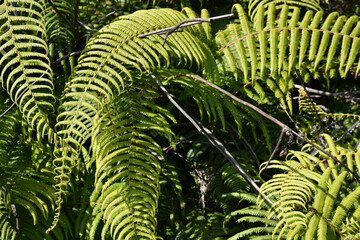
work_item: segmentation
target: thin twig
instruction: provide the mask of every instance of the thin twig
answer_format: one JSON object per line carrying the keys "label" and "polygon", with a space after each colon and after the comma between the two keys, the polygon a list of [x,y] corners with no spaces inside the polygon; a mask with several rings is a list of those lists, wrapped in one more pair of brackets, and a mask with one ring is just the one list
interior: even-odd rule
{"label": "thin twig", "polygon": [[168,36],[174,32],[179,28],[185,27],[193,25],[198,24],[205,22],[211,22],[211,21],[234,16],[234,14],[225,14],[227,15],[223,15],[209,18],[193,18],[187,19],[180,21],[177,25],[170,27],[158,30],[143,34],[137,36],[140,38],[143,38],[151,35],[158,34],[156,35],[166,34],[164,41],[162,45],[164,46],[165,43]]}
{"label": "thin twig", "polygon": [[[243,170],[239,164],[231,154],[226,148],[211,132],[211,131],[202,125],[201,122],[193,118],[175,101],[171,95],[167,90],[156,77],[156,76],[148,71],[150,75],[165,94],[168,99],[192,124],[200,133],[204,135],[213,146],[228,160],[257,193],[258,194],[260,193],[259,188],[252,178]],[[261,194],[271,206],[273,203],[268,197],[263,194]]]}
{"label": "thin twig", "polygon": [[83,22],[79,20],[76,21],[83,27],[83,28],[89,32],[94,33],[95,31],[95,30],[88,26]]}
{"label": "thin twig", "polygon": [[151,0],[147,0],[146,9],[150,9],[150,4]]}
{"label": "thin twig", "polygon": [[96,24],[109,17],[112,15],[113,15],[117,12],[122,10],[124,8],[120,8],[118,9],[117,9],[107,14],[103,17],[95,22],[95,24]]}
{"label": "thin twig", "polygon": [[345,130],[345,131],[342,136],[341,136],[337,139],[333,142],[335,143],[339,142],[342,139],[347,135],[351,133],[356,128],[360,125],[360,120],[359,120],[355,122],[352,126]]}
{"label": "thin twig", "polygon": [[[349,91],[333,93],[316,89],[311,88],[307,87],[307,91],[313,93],[321,95],[328,96],[341,97],[348,98],[349,95],[353,95],[360,94],[360,91]],[[302,85],[294,84],[294,87],[298,89],[303,88],[303,86]]]}
{"label": "thin twig", "polygon": [[287,131],[289,131],[293,134],[313,147],[319,151],[323,153],[345,168],[348,172],[352,174],[359,183],[360,183],[360,178],[342,162],[339,160],[334,156],[317,145],[313,143],[304,137],[299,133],[293,130],[285,124],[273,117],[263,111],[257,107],[245,101],[238,98],[232,94],[212,83],[211,83],[204,79],[196,75],[188,74],[182,74],[176,76],[186,76],[191,77],[204,83],[219,91],[228,96],[232,99],[256,111],[257,112],[261,115],[268,119]]}
{"label": "thin twig", "polygon": [[[20,93],[16,100],[0,115],[0,119],[6,115],[16,104],[26,92],[31,88],[28,87],[33,85],[38,81],[34,81]],[[78,55],[82,52],[81,51],[77,51],[64,56],[54,61],[51,65],[51,67],[53,67],[58,63],[65,59],[73,56]],[[38,78],[42,78],[48,71],[48,68],[47,70]]]}
{"label": "thin twig", "polygon": [[262,170],[262,171],[266,169],[268,166],[270,162],[274,156],[276,152],[279,147],[280,144],[283,137],[283,135],[285,131],[284,127],[282,130],[279,138],[275,148],[274,149],[268,160],[266,164]]}

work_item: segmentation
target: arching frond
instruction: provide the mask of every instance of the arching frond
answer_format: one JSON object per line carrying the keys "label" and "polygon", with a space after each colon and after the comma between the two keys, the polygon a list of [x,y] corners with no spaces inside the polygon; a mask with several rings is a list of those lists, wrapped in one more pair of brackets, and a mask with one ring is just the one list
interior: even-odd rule
{"label": "arching frond", "polygon": [[[215,62],[207,46],[199,40],[191,29],[185,29],[181,34],[175,33],[169,36],[164,47],[162,45],[163,37],[156,35],[152,35],[145,38],[137,38],[141,34],[156,29],[175,25],[186,17],[179,12],[168,9],[159,9],[148,11],[140,11],[130,15],[122,16],[98,32],[88,43],[83,53],[79,58],[79,62],[66,87],[62,101],[63,101],[57,121],[57,127],[59,135],[63,140],[57,146],[54,152],[56,158],[54,162],[57,175],[56,179],[59,183],[57,187],[59,196],[58,205],[61,205],[62,197],[66,192],[71,166],[76,163],[79,149],[89,137],[98,113],[104,110],[105,105],[112,101],[116,95],[122,94],[123,88],[133,80],[130,70],[137,70],[141,72],[148,70],[154,70],[161,67],[175,65],[182,62],[181,66],[195,69],[199,71],[202,67],[210,78],[214,78],[216,74]],[[56,223],[57,213],[54,223]]]}
{"label": "arching frond", "polygon": [[[360,192],[358,184],[353,182],[350,174],[331,159],[328,159],[326,155],[321,154],[323,159],[304,153],[305,148],[303,151],[292,151],[285,162],[275,161],[271,161],[270,168],[280,169],[286,173],[277,174],[270,180],[265,183],[261,186],[261,192],[274,200],[274,204],[270,210],[272,216],[276,216],[279,221],[275,229],[288,230],[287,237],[289,239],[324,239],[334,239],[340,236],[345,239],[348,235],[350,237],[353,233],[351,229],[356,228],[355,222],[358,221],[358,211],[356,207],[359,202],[359,196]],[[353,172],[358,172],[357,168],[354,164],[354,158],[351,156],[359,154],[347,149],[347,150],[335,145],[330,136],[324,135],[329,147],[326,150],[341,161],[346,162]],[[344,186],[353,186],[353,188],[344,190]],[[340,195],[347,194],[344,198]]]}
{"label": "arching frond", "polygon": [[52,92],[53,87],[52,78],[52,71],[49,65],[48,52],[48,47],[46,43],[46,37],[44,16],[45,12],[45,1],[34,1],[32,0],[23,2],[14,0],[5,0],[0,6],[0,60],[1,72],[0,79],[2,86],[8,93],[12,101],[18,105],[26,120],[36,132],[39,139],[47,135],[51,142],[54,138],[54,132],[50,124],[48,117],[48,113],[54,111],[53,103],[54,99]]}
{"label": "arching frond", "polygon": [[[114,239],[134,238],[149,239],[155,239],[156,221],[155,217],[159,190],[159,180],[160,170],[159,159],[162,154],[162,150],[152,138],[150,133],[155,131],[157,135],[162,136],[171,141],[172,133],[166,119],[168,117],[172,118],[170,113],[156,105],[154,101],[157,95],[151,82],[144,86],[134,83],[130,86],[125,88],[123,93],[109,106],[103,117],[99,118],[92,135],[93,150],[96,167],[95,178],[95,188],[102,192],[98,200],[102,203],[101,210],[103,214],[104,226],[102,232],[105,233],[109,232]],[[106,235],[102,234],[102,239],[106,239]]]}
{"label": "arching frond", "polygon": [[321,10],[320,5],[320,3],[324,1],[325,0],[273,0],[250,0],[248,5],[249,9],[249,14],[252,20],[254,20],[255,19],[257,14],[263,10],[259,9],[263,7],[266,11],[268,9],[270,4],[275,4],[277,9],[281,9],[284,5],[286,5],[290,7],[302,7],[311,10],[317,11]]}
{"label": "arching frond", "polygon": [[[289,95],[289,90],[293,88],[293,81],[291,75],[295,67],[302,72],[323,70],[331,77],[336,71],[343,77],[350,73],[356,75],[360,70],[359,45],[360,24],[356,15],[348,18],[332,13],[324,19],[321,11],[316,12],[308,11],[302,16],[299,8],[295,7],[291,9],[286,5],[282,5],[281,11],[278,15],[274,3],[268,5],[267,12],[261,4],[256,15],[252,22],[248,20],[247,15],[240,5],[234,5],[234,9],[238,14],[240,23],[228,25],[227,29],[218,33],[216,38],[218,43],[221,47],[218,52],[222,55],[222,59],[228,71],[234,72],[236,77],[241,71],[245,84],[250,80],[255,81],[258,77],[263,78],[272,77],[278,79],[276,82],[270,81],[267,86],[274,91],[278,97]],[[291,106],[290,101],[287,105]]]}
{"label": "arching frond", "polygon": [[[73,52],[75,35],[74,31],[76,31],[77,22],[74,22],[76,19],[74,15],[75,13],[75,1],[71,0],[62,1],[54,0],[46,1],[46,13],[45,17],[49,48],[49,54],[52,60],[55,56],[62,57]],[[69,61],[63,61],[62,64],[64,71],[67,72],[68,65],[66,62],[70,63],[71,70],[74,66],[75,63],[73,58],[69,58]]]}

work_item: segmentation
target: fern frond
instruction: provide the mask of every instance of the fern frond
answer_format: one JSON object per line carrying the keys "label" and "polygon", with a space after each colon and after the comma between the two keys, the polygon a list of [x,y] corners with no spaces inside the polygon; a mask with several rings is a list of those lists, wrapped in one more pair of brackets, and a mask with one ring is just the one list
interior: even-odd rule
{"label": "fern frond", "polygon": [[[99,118],[92,134],[94,157],[96,162],[95,183],[95,189],[101,190],[101,197],[104,225],[102,232],[105,233],[109,231],[114,239],[122,239],[135,237],[145,239],[156,239],[154,234],[157,222],[155,217],[159,192],[159,182],[160,168],[158,156],[162,156],[162,149],[149,134],[153,131],[171,141],[173,135],[166,119],[171,114],[154,103],[156,93],[150,83],[145,88],[134,83],[123,92],[113,104],[109,106],[103,117]],[[105,239],[104,233],[101,238]]]}
{"label": "fern frond", "polygon": [[200,209],[196,209],[188,214],[187,218],[188,222],[184,227],[177,235],[175,239],[180,239],[178,240],[187,239],[224,239],[226,235],[223,230],[221,222],[223,218],[223,214],[219,212],[210,212],[207,214],[207,218],[201,213]]}
{"label": "fern frond", "polygon": [[[74,19],[75,5],[75,1],[69,0],[63,1],[51,0],[51,5],[49,0],[46,3],[46,16],[45,14],[46,25],[45,23],[48,38],[49,50],[49,54],[52,60],[55,56],[62,57],[73,52],[73,48],[75,36],[74,33],[75,29],[74,24],[78,23],[72,23],[72,19]],[[65,59],[62,63],[64,71],[68,73],[67,66]],[[73,68],[75,63],[73,58],[69,58],[70,67]]]}
{"label": "fern frond", "polygon": [[269,5],[273,4],[275,5],[277,9],[281,8],[285,5],[294,8],[300,7],[304,7],[310,10],[318,11],[321,10],[320,5],[321,0],[296,0],[298,1],[290,0],[275,0],[277,1],[271,0],[250,0],[248,5],[249,7],[249,14],[252,20],[254,21],[254,20],[261,10],[262,12],[261,8],[267,9],[270,8]]}
{"label": "fern frond", "polygon": [[[249,21],[246,14],[240,5],[235,5],[234,8],[238,14],[240,23],[229,24],[226,30],[218,32],[216,40],[221,47],[218,52],[222,55],[222,60],[225,66],[225,70],[232,71],[237,79],[240,71],[244,74],[243,82],[247,83],[250,79],[254,82],[257,78],[272,77],[279,79],[276,83],[281,91],[280,95],[287,96],[294,85],[291,75],[295,67],[299,69],[309,69],[316,72],[323,69],[328,74],[336,69],[343,78],[349,73],[357,75],[359,70],[359,54],[360,46],[359,42],[360,24],[356,16],[348,18],[332,13],[323,20],[323,13],[309,11],[302,15],[298,7],[290,8],[286,4],[282,5],[281,12],[277,15],[276,6],[272,2],[265,11],[264,6],[260,4],[257,15],[253,21]],[[274,87],[273,83],[269,81],[269,88]]]}
{"label": "fern frond", "polygon": [[[199,70],[203,68],[210,78],[215,78],[216,72],[215,61],[207,46],[199,40],[191,30],[185,29],[181,34],[175,33],[169,36],[164,47],[162,47],[162,37],[155,35],[144,38],[136,37],[144,32],[175,25],[186,17],[179,12],[168,9],[156,9],[147,11],[140,11],[126,16],[122,16],[102,29],[90,39],[79,59],[78,65],[66,86],[56,126],[59,135],[63,140],[56,147],[54,153],[56,157],[54,161],[59,199],[57,213],[55,218],[54,225],[59,214],[63,196],[66,194],[71,168],[76,164],[81,147],[90,136],[94,126],[95,118],[102,116],[96,115],[104,110],[105,106],[113,100],[115,96],[121,94],[125,86],[131,83],[133,78],[131,70],[137,70],[141,72],[148,70],[153,70],[164,66],[177,65],[171,61],[184,62],[182,66]],[[155,118],[159,123],[164,122],[157,118]],[[155,124],[151,127],[156,131]]]}
{"label": "fern frond", "polygon": [[23,2],[19,1],[6,0],[1,4],[0,23],[0,60],[1,72],[0,79],[2,86],[8,93],[12,101],[18,105],[26,120],[37,133],[36,135],[39,139],[47,135],[51,143],[54,139],[55,135],[48,118],[48,112],[55,111],[52,103],[54,100],[53,93],[52,72],[47,54],[48,54],[48,47],[46,43],[46,37],[44,16],[45,12],[45,2],[32,0]]}
{"label": "fern frond", "polygon": [[[338,164],[329,159],[321,159],[317,156],[313,156],[304,152],[310,146],[306,145],[301,151],[292,151],[285,162],[272,160],[268,168],[275,168],[287,172],[277,174],[260,188],[267,196],[275,200],[274,204],[270,210],[270,215],[280,219],[273,233],[278,229],[282,229],[280,233],[287,228],[289,239],[297,239],[297,237],[304,236],[300,239],[334,239],[339,235],[344,238],[353,236],[352,227],[356,228],[355,222],[358,221],[360,211],[356,210],[356,207],[359,202],[359,189],[358,184],[352,181],[352,176],[343,168]],[[323,134],[328,146],[326,150],[342,162],[346,162],[353,172],[357,172],[358,167],[355,163],[357,153],[351,150],[342,148],[341,146],[336,145],[330,136]],[[297,175],[295,182],[292,175]],[[351,189],[343,186],[352,185]],[[318,154],[323,158],[326,157],[322,154]],[[345,217],[347,224],[344,224]],[[293,185],[287,183],[293,182]],[[327,165],[323,164],[327,161]]]}

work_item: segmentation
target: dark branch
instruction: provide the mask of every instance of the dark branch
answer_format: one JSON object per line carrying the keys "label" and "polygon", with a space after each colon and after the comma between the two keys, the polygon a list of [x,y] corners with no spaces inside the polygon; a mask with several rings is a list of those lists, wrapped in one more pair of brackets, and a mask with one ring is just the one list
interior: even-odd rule
{"label": "dark branch", "polygon": [[263,111],[257,107],[245,101],[240,99],[223,89],[212,83],[211,83],[204,79],[198,76],[189,74],[184,74],[176,76],[186,76],[191,77],[204,83],[219,91],[228,96],[232,99],[254,110],[260,114],[261,115],[268,119],[287,131],[289,131],[293,134],[313,147],[319,151],[323,153],[345,168],[348,172],[352,174],[359,183],[360,183],[360,179],[353,171],[348,168],[346,164],[345,164],[339,160],[334,156],[317,145],[313,143],[304,137],[299,133],[293,130],[285,124],[273,117]]}
{"label": "dark branch", "polygon": [[[167,90],[156,77],[156,76],[149,72],[150,75],[165,94],[168,99],[192,124],[200,133],[204,135],[213,146],[228,160],[241,175],[259,195],[259,188],[252,178],[246,173],[235,159],[222,143],[213,135],[211,131],[204,126],[201,122],[193,118],[175,101],[171,95]],[[271,206],[273,203],[268,197],[263,194],[261,194]]]}
{"label": "dark branch", "polygon": [[267,162],[265,166],[262,171],[265,170],[274,156],[276,152],[279,147],[280,144],[283,137],[283,135],[285,131],[284,127],[282,130],[279,138],[275,148],[274,149]]}
{"label": "dark branch", "polygon": [[192,18],[183,20],[176,25],[175,26],[162,29],[147,33],[139,35],[138,36],[139,38],[143,38],[151,35],[158,34],[156,35],[166,34],[163,44],[164,47],[164,45],[168,36],[173,33],[176,32],[177,29],[180,28],[193,25],[198,24],[205,22],[210,22],[214,20],[231,17],[235,15],[233,14],[225,14],[227,15],[223,15],[209,18]]}
{"label": "dark branch", "polygon": [[[33,85],[38,81],[33,81],[29,86],[24,89],[13,103],[0,115],[0,119],[6,115],[16,104],[26,92],[31,88],[28,87]],[[82,52],[81,51],[77,51],[64,56],[54,61],[51,65],[51,67],[53,67],[60,62],[65,59],[73,56],[78,55]],[[42,78],[48,70],[47,68],[47,70],[38,78]]]}

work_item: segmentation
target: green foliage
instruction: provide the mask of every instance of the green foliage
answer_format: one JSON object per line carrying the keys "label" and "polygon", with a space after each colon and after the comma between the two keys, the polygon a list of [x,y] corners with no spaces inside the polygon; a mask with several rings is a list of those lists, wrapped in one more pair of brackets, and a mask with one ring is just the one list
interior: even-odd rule
{"label": "green foliage", "polygon": [[[297,101],[293,89],[297,81],[329,91],[357,91],[355,79],[360,70],[359,44],[360,26],[357,15],[349,17],[321,10],[327,1],[304,0],[298,1],[249,0],[232,6],[232,2],[205,1],[170,1],[16,0],[2,0],[0,4],[0,77],[2,88],[0,96],[0,148],[0,239],[240,239],[357,239],[359,230],[359,184],[353,174],[359,174],[360,156],[357,146],[359,112],[357,98],[344,92],[346,105],[338,101],[324,109],[302,89]],[[275,144],[281,129],[253,109],[236,102],[209,86],[198,81],[199,76],[249,102],[257,104],[273,117],[282,121],[289,116],[293,127],[344,163],[348,169],[325,154],[315,151],[311,145],[294,144],[290,134],[288,143]],[[210,18],[210,13],[226,13],[235,12],[236,20],[224,19],[216,23],[203,22],[162,34],[148,34],[154,31],[171,27],[188,18]],[[243,175],[210,145],[207,137],[217,136],[214,144],[226,148],[226,154],[232,155],[250,177],[261,185],[259,196],[249,185]],[[266,161],[274,148],[289,152],[285,161],[277,160]],[[177,108],[165,98],[164,93],[151,76],[156,76],[178,103]],[[181,107],[204,129],[199,132],[178,112]],[[334,77],[344,78],[342,87]],[[214,9],[199,9],[213,3]]]}
{"label": "green foliage", "polygon": [[[337,239],[339,236],[342,239],[348,239],[353,236],[356,227],[357,230],[358,214],[357,207],[359,203],[359,196],[360,192],[359,183],[354,181],[353,176],[347,172],[347,170],[327,156],[323,154],[316,156],[311,155],[305,152],[311,146],[306,146],[300,151],[291,151],[287,157],[287,161],[281,161],[273,160],[268,167],[269,169],[273,168],[280,169],[284,172],[274,175],[272,179],[263,184],[260,192],[274,200],[274,204],[269,210],[271,216],[275,216],[278,220],[274,232],[281,228],[280,237],[283,232],[287,231],[287,239]],[[357,172],[359,167],[359,153],[351,150],[336,146],[329,135],[324,135],[329,147],[326,150],[335,157],[346,163],[352,171]]]}
{"label": "green foliage", "polygon": [[[292,74],[297,67],[307,81],[310,72],[314,74],[321,70],[330,77],[334,77],[337,72],[344,78],[351,70],[356,75],[360,72],[359,55],[360,46],[358,37],[360,30],[357,16],[350,17],[340,16],[335,12],[330,14],[324,19],[322,11],[315,12],[311,11],[302,14],[299,8],[289,8],[285,3],[278,11],[275,5],[269,3],[267,10],[261,4],[253,17],[253,21],[249,21],[246,13],[240,5],[234,5],[233,9],[237,12],[240,23],[228,25],[227,29],[216,36],[218,44],[222,47],[217,51],[222,54],[225,70],[235,73],[236,78],[239,69],[243,75],[242,80],[246,84],[249,80],[256,81],[258,77],[266,80],[264,85],[269,88],[280,101],[285,108],[286,104],[292,112],[292,103],[289,91],[294,87],[294,80]],[[266,102],[264,88],[261,83],[252,85],[255,91],[253,98],[261,102]]]}

